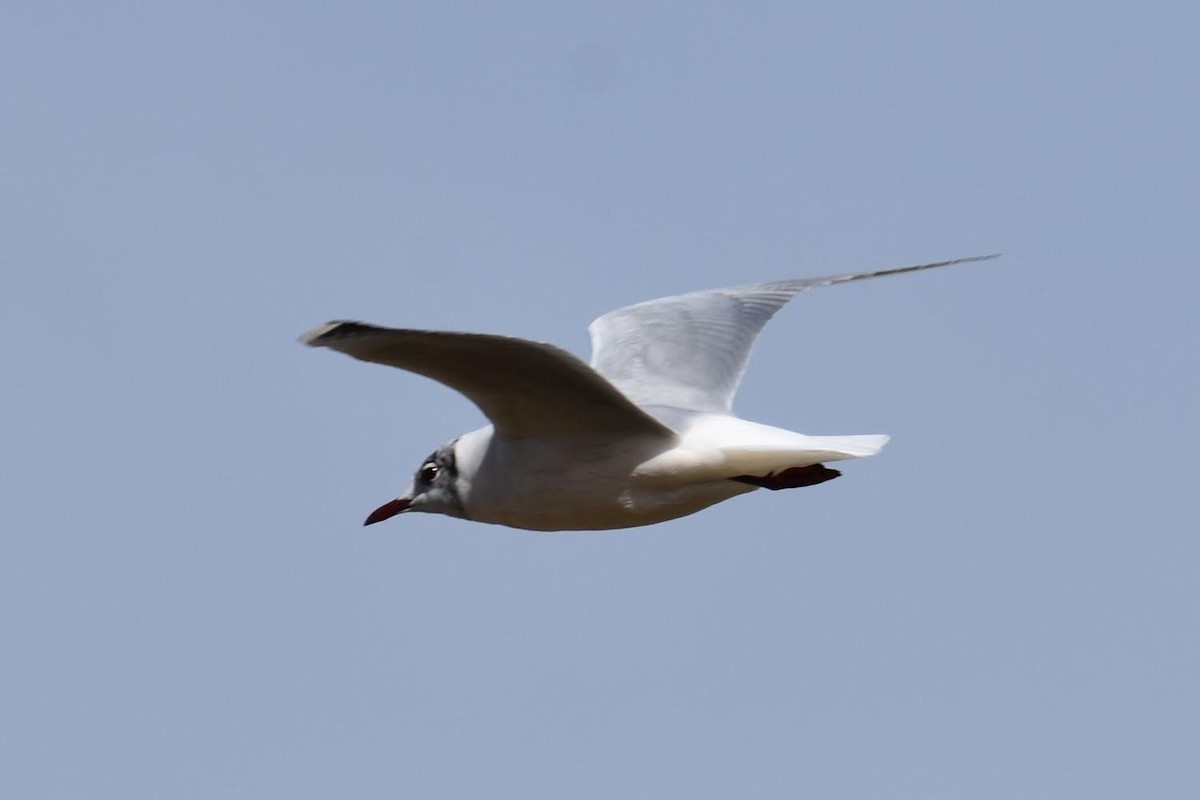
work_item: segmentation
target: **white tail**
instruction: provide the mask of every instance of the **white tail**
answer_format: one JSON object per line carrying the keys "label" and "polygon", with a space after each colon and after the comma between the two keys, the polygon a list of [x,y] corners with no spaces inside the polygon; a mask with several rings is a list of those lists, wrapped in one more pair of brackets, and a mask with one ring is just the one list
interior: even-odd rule
{"label": "white tail", "polygon": [[726,469],[736,474],[763,475],[788,469],[828,462],[873,456],[885,446],[889,439],[887,435],[808,436],[793,434],[796,438],[795,444],[727,447],[721,449]]}

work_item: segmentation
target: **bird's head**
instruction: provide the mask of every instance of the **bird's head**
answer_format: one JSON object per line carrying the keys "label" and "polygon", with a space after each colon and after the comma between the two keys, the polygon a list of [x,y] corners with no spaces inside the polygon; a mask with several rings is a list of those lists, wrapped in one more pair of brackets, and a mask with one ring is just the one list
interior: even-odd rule
{"label": "bird's head", "polygon": [[376,509],[365,520],[364,525],[370,525],[387,519],[403,512],[412,511],[442,514],[461,518],[465,516],[459,488],[459,476],[455,454],[457,439],[440,448],[425,459],[418,468],[408,489],[401,495]]}

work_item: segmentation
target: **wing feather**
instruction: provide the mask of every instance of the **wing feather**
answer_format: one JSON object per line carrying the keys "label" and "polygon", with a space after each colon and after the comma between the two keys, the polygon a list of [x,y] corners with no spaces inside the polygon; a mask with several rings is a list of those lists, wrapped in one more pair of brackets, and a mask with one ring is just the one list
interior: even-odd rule
{"label": "wing feather", "polygon": [[810,288],[990,259],[992,255],[865,272],[774,282],[735,288],[703,291],[636,304],[601,316],[588,327],[593,348],[592,367],[639,406],[666,406],[679,409],[728,414],[757,336],[775,313],[799,293]]}
{"label": "wing feather", "polygon": [[509,438],[548,435],[596,434],[673,436],[670,430],[639,409],[612,384],[575,356],[550,344],[509,337],[481,334],[386,328],[352,321],[334,321],[313,329],[302,337],[302,342],[315,347],[327,347],[361,360],[392,366],[429,377],[458,391],[473,401],[494,424],[498,435]]}

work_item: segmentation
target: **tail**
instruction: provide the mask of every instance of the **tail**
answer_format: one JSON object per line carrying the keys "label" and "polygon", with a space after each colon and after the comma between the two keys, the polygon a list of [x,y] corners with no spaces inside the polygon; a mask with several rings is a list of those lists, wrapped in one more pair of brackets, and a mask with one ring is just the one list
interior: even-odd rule
{"label": "tail", "polygon": [[824,460],[840,460],[873,456],[879,453],[890,440],[890,436],[883,434],[872,434],[870,435],[859,435],[820,437],[809,437],[824,450],[836,456]]}
{"label": "tail", "polygon": [[867,457],[875,455],[886,445],[890,437],[886,435],[816,436],[803,436],[796,433],[796,440],[786,445],[756,446],[721,448],[725,461],[725,467],[737,475],[766,475],[789,469],[809,466],[825,462]]}

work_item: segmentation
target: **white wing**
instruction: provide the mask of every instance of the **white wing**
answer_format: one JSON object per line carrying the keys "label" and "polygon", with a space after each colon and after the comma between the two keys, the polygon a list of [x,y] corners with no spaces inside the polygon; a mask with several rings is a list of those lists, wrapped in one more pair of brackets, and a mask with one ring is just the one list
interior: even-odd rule
{"label": "white wing", "polygon": [[491,419],[498,435],[509,438],[545,435],[602,434],[671,437],[675,434],[641,410],[600,375],[576,357],[552,345],[515,338],[492,335],[384,328],[351,321],[334,321],[306,333],[301,340],[311,346],[331,348],[361,360],[393,366],[432,378],[466,395]]}
{"label": "white wing", "polygon": [[736,288],[705,291],[654,300],[619,309],[596,319],[589,327],[593,351],[592,366],[639,406],[653,405],[718,413],[730,413],[732,400],[744,372],[753,343],[768,320],[795,295],[809,288],[989,259],[991,255],[852,274],[775,282]]}

